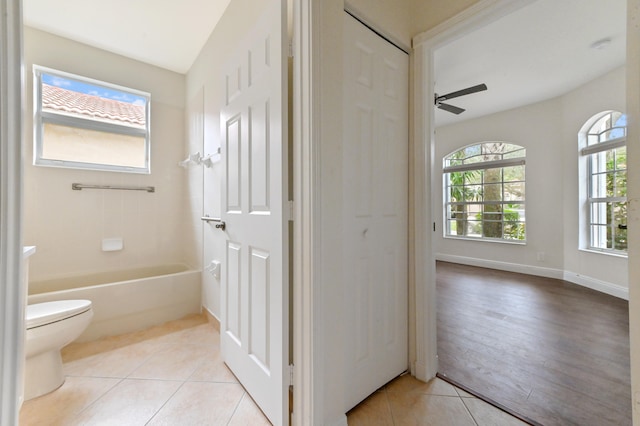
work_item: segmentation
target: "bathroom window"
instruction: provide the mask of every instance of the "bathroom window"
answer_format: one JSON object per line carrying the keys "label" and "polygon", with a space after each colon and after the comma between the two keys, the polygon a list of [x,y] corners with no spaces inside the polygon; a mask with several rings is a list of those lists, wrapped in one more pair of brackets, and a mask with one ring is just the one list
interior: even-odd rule
{"label": "bathroom window", "polygon": [[100,170],[150,174],[150,97],[149,93],[38,66],[34,66],[34,164],[44,166]]}
{"label": "bathroom window", "polygon": [[492,141],[467,146],[446,156],[443,163],[445,236],[449,238],[476,239],[487,241],[506,241],[524,243],[526,238],[525,201],[525,170],[526,150],[521,146],[499,141]]}

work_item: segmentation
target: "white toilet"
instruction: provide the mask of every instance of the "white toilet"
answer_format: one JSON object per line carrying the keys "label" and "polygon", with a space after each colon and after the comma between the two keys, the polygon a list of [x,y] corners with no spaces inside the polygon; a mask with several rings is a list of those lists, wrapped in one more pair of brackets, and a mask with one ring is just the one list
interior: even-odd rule
{"label": "white toilet", "polygon": [[64,383],[64,375],[60,350],[79,336],[89,324],[93,316],[91,300],[64,300],[27,305],[26,316],[25,366],[24,397],[25,401],[55,390]]}

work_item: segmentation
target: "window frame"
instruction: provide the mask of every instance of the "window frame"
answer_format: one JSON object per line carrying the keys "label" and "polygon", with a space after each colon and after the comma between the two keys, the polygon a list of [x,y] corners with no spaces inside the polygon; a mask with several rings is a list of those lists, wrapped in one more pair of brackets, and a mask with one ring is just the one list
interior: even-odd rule
{"label": "window frame", "polygon": [[[33,164],[37,166],[131,173],[142,174],[151,174],[151,150],[151,128],[150,115],[151,97],[150,93],[94,79],[33,64],[33,73],[34,108],[33,113],[34,141]],[[42,110],[42,78],[43,74],[88,84],[109,90],[114,90],[137,97],[143,98],[145,102],[145,127],[141,128],[78,117]],[[43,157],[44,141],[44,128],[46,123],[67,127],[113,134],[138,137],[144,137],[144,167],[127,166],[102,163],[93,163],[69,160],[52,159]]]}
{"label": "window frame", "polygon": [[[618,113],[622,116],[627,115],[618,111],[606,111],[593,117],[587,129],[584,133],[587,144],[590,136],[598,136],[615,129],[624,129],[624,136],[598,142],[585,146],[580,150],[580,154],[586,162],[586,218],[587,250],[601,253],[626,257],[628,254],[626,249],[619,249],[614,246],[618,227],[614,218],[608,223],[604,224],[594,218],[594,205],[612,203],[610,204],[628,203],[627,196],[615,196],[595,197],[593,187],[594,175],[599,175],[618,172],[623,170],[628,178],[628,162],[623,169],[605,170],[594,170],[594,155],[600,154],[615,153],[618,148],[627,148],[627,132],[626,127],[617,126],[612,122],[611,126],[594,134],[593,129],[604,117]],[[594,226],[604,226],[611,231],[612,239],[612,247],[600,247],[593,244],[598,238],[594,234]]]}
{"label": "window frame", "polygon": [[[522,182],[526,189],[526,171],[522,181],[504,181],[504,169],[509,167],[520,166],[526,167],[526,149],[522,146],[504,141],[484,141],[462,147],[448,154],[443,157],[443,238],[459,239],[463,240],[493,242],[526,245],[526,214],[524,221],[517,221],[524,224],[524,239],[505,238],[505,223],[511,221],[505,219],[505,208],[503,207],[500,221],[502,238],[484,236],[484,226],[482,236],[464,235],[458,235],[451,232],[449,213],[453,205],[476,205],[480,206],[489,205],[520,205],[526,213],[526,196],[521,201],[505,200],[505,184]],[[501,169],[501,182],[492,182],[488,185],[500,184],[501,195],[502,201],[451,201],[451,182],[450,178],[451,173],[460,172],[488,170],[491,169]],[[463,161],[483,155],[481,154],[454,160],[461,160],[463,164],[447,165],[456,153],[479,146],[492,143],[503,143],[518,148],[506,153],[484,155],[509,155],[520,150],[524,154],[519,157],[504,158],[497,160],[477,161],[469,163]],[[482,218],[481,223],[491,222]],[[480,186],[484,187],[488,183],[482,182]]]}

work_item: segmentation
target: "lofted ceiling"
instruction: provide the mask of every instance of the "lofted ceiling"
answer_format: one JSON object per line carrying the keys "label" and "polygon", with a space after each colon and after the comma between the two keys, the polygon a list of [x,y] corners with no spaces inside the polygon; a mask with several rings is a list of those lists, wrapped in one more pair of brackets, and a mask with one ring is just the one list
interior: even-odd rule
{"label": "lofted ceiling", "polygon": [[23,0],[23,18],[25,25],[103,49],[115,53],[183,74],[187,72],[195,60],[231,0],[64,0]]}
{"label": "lofted ceiling", "polygon": [[[536,0],[530,4],[486,26],[444,46],[435,52],[435,92],[441,95],[481,83],[487,83],[487,91],[451,100],[446,102],[468,110],[458,116],[436,108],[436,125],[445,125],[553,98],[564,94],[626,63],[626,0]],[[594,43],[605,39],[604,46],[593,47]]]}

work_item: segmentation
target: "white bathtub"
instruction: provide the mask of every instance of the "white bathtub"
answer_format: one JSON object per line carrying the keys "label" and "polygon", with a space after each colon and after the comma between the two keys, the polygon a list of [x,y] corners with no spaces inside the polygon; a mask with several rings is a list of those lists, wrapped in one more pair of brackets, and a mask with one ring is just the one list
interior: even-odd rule
{"label": "white bathtub", "polygon": [[94,316],[92,322],[77,341],[90,341],[106,336],[122,334],[143,329],[201,311],[201,272],[197,270],[189,270],[185,265],[175,264],[78,276],[42,281],[29,282],[28,304],[67,299],[87,299],[92,301]]}

